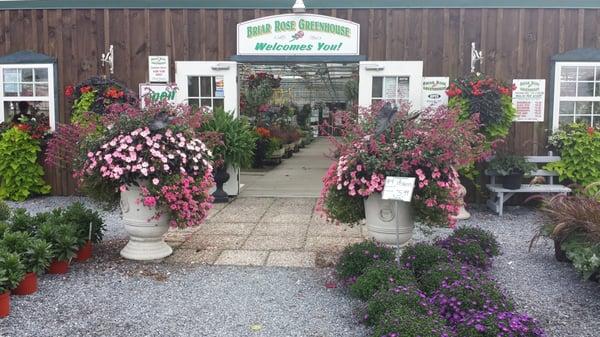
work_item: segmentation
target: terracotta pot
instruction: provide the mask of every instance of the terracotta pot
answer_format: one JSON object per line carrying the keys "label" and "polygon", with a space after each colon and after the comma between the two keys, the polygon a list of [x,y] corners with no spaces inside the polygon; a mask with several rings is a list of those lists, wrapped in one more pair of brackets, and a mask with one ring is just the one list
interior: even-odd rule
{"label": "terracotta pot", "polygon": [[53,260],[55,261],[52,261],[49,267],[48,272],[50,274],[64,274],[68,272],[69,268],[69,261],[59,261]]}
{"label": "terracotta pot", "polygon": [[24,278],[16,288],[12,290],[12,293],[16,295],[29,295],[35,293],[37,290],[37,276],[35,273],[31,272],[26,274]]}
{"label": "terracotta pot", "polygon": [[76,255],[75,260],[79,262],[84,262],[91,258],[92,257],[93,249],[93,245],[91,241],[86,241],[84,245],[80,248]]}
{"label": "terracotta pot", "polygon": [[0,318],[3,318],[8,316],[10,312],[10,293],[11,292],[7,291],[1,294],[0,295]]}

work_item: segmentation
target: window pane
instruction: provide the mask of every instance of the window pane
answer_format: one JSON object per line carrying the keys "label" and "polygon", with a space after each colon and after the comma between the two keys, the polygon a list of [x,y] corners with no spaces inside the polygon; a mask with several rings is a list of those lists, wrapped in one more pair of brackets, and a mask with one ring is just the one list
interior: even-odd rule
{"label": "window pane", "polygon": [[35,81],[38,82],[48,82],[48,70],[45,68],[36,68],[35,71]]}
{"label": "window pane", "polygon": [[4,82],[12,82],[14,83],[19,82],[19,76],[18,69],[5,69],[3,74],[3,78]]}
{"label": "window pane", "polygon": [[409,99],[409,78],[407,77],[398,77],[398,98],[405,100]]}
{"label": "window pane", "polygon": [[579,67],[578,77],[578,81],[594,81],[594,68],[593,66],[591,67],[588,66],[584,67]]}
{"label": "window pane", "polygon": [[383,77],[373,77],[372,88],[372,97],[375,98],[382,98],[383,96]]}
{"label": "window pane", "polygon": [[578,83],[578,87],[577,96],[582,97],[589,97],[594,96],[594,83],[592,82],[584,82],[582,83]]}
{"label": "window pane", "polygon": [[581,123],[583,123],[591,126],[591,116],[577,116],[576,118],[576,122]]}
{"label": "window pane", "polygon": [[559,119],[559,126],[573,123],[574,119],[574,116],[560,116]]}
{"label": "window pane", "polygon": [[33,84],[21,84],[20,87],[20,96],[33,96]]}
{"label": "window pane", "polygon": [[21,81],[24,82],[33,82],[33,69],[21,69]]}
{"label": "window pane", "polygon": [[398,91],[397,84],[397,77],[386,77],[384,78],[383,87],[383,98],[387,100],[393,100],[397,98]]}
{"label": "window pane", "polygon": [[560,89],[560,96],[565,97],[574,97],[576,94],[576,83],[574,82],[561,82]]}
{"label": "window pane", "polygon": [[224,97],[224,81],[223,77],[218,77],[214,76],[216,77],[212,77],[213,81],[214,95],[214,97]]}
{"label": "window pane", "polygon": [[29,117],[44,118],[49,124],[49,106],[48,102],[31,101],[27,102],[23,101],[18,102],[10,101],[4,101],[4,109],[5,113],[4,120],[18,122],[21,117],[25,115],[25,116]]}
{"label": "window pane", "polygon": [[574,108],[575,102],[567,101],[561,101],[560,103],[559,114],[562,115],[570,115],[574,114]]}
{"label": "window pane", "polygon": [[188,79],[188,92],[187,96],[190,97],[199,97],[199,92],[198,77],[193,76],[189,76]]}
{"label": "window pane", "polygon": [[383,100],[379,99],[372,99],[372,105],[375,105],[381,102]]}
{"label": "window pane", "polygon": [[561,69],[561,77],[560,77],[562,81],[575,81],[577,77],[577,67],[569,66],[571,67],[564,67],[564,65]]}
{"label": "window pane", "polygon": [[199,100],[197,99],[189,99],[188,101],[188,105],[196,107],[199,107]]}
{"label": "window pane", "polygon": [[48,96],[48,84],[35,84],[35,95],[38,96]]}
{"label": "window pane", "polygon": [[200,80],[200,97],[213,97],[212,85],[213,79],[212,77],[201,77]]}
{"label": "window pane", "polygon": [[214,99],[214,106],[213,108],[215,109],[220,108],[224,108],[224,99]]}
{"label": "window pane", "polygon": [[592,113],[592,102],[576,102],[576,109],[575,113],[579,115],[588,115]]}
{"label": "window pane", "polygon": [[4,84],[4,96],[18,96],[18,84]]}
{"label": "window pane", "polygon": [[592,112],[596,115],[600,116],[600,102],[594,102],[593,106],[594,112]]}

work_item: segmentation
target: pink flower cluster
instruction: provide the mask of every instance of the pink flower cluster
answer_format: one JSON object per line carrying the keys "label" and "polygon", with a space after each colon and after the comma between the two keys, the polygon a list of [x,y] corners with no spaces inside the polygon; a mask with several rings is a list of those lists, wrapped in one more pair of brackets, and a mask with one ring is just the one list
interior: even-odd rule
{"label": "pink flower cluster", "polygon": [[349,166],[349,156],[341,156],[337,163],[336,176],[337,177],[336,181],[338,190],[347,189],[350,196],[359,196],[366,197],[375,192],[382,192],[384,186],[385,178],[384,174],[373,172],[369,174],[366,170],[363,165],[359,164],[355,166]]}

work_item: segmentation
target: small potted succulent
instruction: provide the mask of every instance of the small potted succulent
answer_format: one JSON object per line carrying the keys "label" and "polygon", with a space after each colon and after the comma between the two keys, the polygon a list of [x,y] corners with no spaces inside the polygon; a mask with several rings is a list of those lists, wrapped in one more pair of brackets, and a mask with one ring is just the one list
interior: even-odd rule
{"label": "small potted succulent", "polygon": [[38,237],[51,244],[52,259],[48,271],[49,274],[63,274],[68,272],[70,261],[75,256],[78,249],[79,249],[77,231],[71,224],[62,223],[62,217],[54,215],[49,218],[47,222],[39,226]]}
{"label": "small potted succulent", "polygon": [[502,177],[502,187],[508,189],[515,190],[520,188],[523,176],[528,174],[532,171],[536,169],[536,164],[527,161],[523,156],[513,155],[498,155],[489,162],[489,170]]}
{"label": "small potted succulent", "polygon": [[101,217],[97,212],[87,208],[81,202],[75,202],[65,209],[63,216],[64,222],[70,224],[76,229],[78,240],[79,249],[76,253],[75,260],[82,263],[92,257],[93,251],[93,244],[101,241],[103,237],[103,231],[105,230],[105,226]]}
{"label": "small potted succulent", "polygon": [[10,312],[10,291],[16,287],[22,280],[25,274],[25,267],[20,260],[18,255],[14,253],[9,253],[5,251],[0,251],[0,319],[8,316]]}
{"label": "small potted succulent", "polygon": [[28,295],[37,292],[37,276],[45,271],[48,267],[52,258],[52,253],[50,244],[43,240],[34,238],[29,234],[25,232],[5,232],[0,244],[7,251],[13,253],[18,254],[25,268],[25,275],[17,287],[11,293],[18,295]]}

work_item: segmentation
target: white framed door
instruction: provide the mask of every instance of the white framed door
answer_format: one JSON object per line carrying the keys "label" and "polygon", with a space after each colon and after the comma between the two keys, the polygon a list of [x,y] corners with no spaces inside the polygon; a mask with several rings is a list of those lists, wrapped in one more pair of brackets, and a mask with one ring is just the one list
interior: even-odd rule
{"label": "white framed door", "polygon": [[[237,63],[227,61],[175,61],[175,80],[178,89],[176,95],[176,102],[192,105],[206,107],[210,109],[221,108],[237,117],[239,114],[239,95],[237,79]],[[238,195],[240,187],[239,180],[239,169],[234,169],[230,166],[228,170],[230,177],[229,181],[224,185],[224,190],[231,195]]]}
{"label": "white framed door", "polygon": [[418,110],[422,108],[422,95],[423,65],[423,61],[362,61],[359,65],[359,95],[358,104],[362,107],[367,107],[380,101],[391,101],[397,103],[404,100],[408,100],[411,104],[412,110]]}

